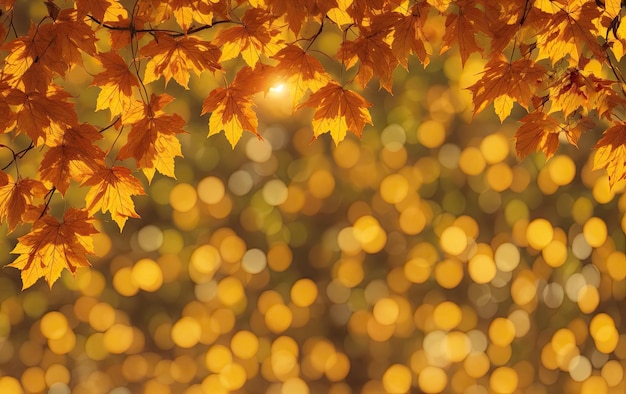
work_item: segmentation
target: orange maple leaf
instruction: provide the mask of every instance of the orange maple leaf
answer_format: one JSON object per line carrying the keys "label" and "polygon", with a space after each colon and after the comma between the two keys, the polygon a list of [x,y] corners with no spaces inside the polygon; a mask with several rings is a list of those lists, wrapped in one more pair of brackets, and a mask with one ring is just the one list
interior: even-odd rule
{"label": "orange maple leaf", "polygon": [[177,114],[167,114],[162,111],[163,107],[172,101],[173,97],[165,94],[157,96],[153,94],[149,104],[143,106],[141,116],[132,124],[126,143],[118,153],[118,159],[123,160],[130,158],[135,158],[136,166],[142,170],[150,182],[156,170],[167,176],[174,177],[174,157],[182,156],[180,143],[174,135],[184,133],[183,128],[185,124],[184,119]]}
{"label": "orange maple leaf", "polygon": [[22,290],[32,286],[39,278],[44,277],[50,288],[60,276],[63,269],[68,269],[73,275],[77,268],[91,266],[86,256],[94,253],[94,248],[92,235],[98,233],[86,211],[70,208],[64,214],[63,222],[59,222],[55,217],[47,215],[36,221],[28,234],[18,238],[18,243],[11,253],[20,255],[11,263],[7,265],[21,270]]}
{"label": "orange maple leaf", "polygon": [[593,161],[593,170],[598,169],[605,168],[608,175],[610,188],[621,180],[626,178],[626,122],[621,122],[607,129],[603,134],[602,138],[598,141],[594,147],[596,150]]}
{"label": "orange maple leaf", "polygon": [[[374,75],[379,79],[381,87],[383,87],[390,93],[392,89],[392,73],[398,64],[398,60],[386,40],[388,30],[383,26],[372,25],[371,27],[360,27],[361,33],[358,38],[352,41],[344,41],[338,51],[337,58],[344,60],[346,69],[349,69],[356,65],[358,60],[359,68],[355,80],[364,88]],[[390,21],[383,21],[384,24]]]}
{"label": "orange maple leaf", "polygon": [[298,35],[302,28],[306,24],[307,20],[314,19],[319,21],[323,19],[324,16],[330,7],[324,7],[319,1],[301,0],[292,0],[288,1],[282,0],[264,0],[265,4],[272,15],[280,15],[286,20],[288,28]]}
{"label": "orange maple leaf", "polygon": [[445,52],[455,44],[458,44],[459,51],[461,59],[463,65],[471,54],[476,52],[482,53],[483,49],[478,43],[476,36],[480,31],[488,35],[487,25],[483,11],[475,7],[476,3],[474,0],[462,0],[455,2],[459,9],[458,14],[454,13],[448,14],[445,24],[446,30],[442,38],[442,43],[440,51],[441,54]]}
{"label": "orange maple leaf", "polygon": [[77,18],[81,20],[88,15],[92,16],[101,23],[118,21],[120,19],[124,19],[128,17],[128,11],[116,0],[75,0],[75,8],[77,11]]}
{"label": "orange maple leaf", "polygon": [[140,217],[136,212],[132,197],[138,195],[145,195],[144,189],[140,181],[132,175],[130,169],[119,166],[115,166],[111,168],[102,168],[85,181],[83,185],[91,186],[85,198],[87,208],[89,215],[93,215],[99,210],[103,213],[110,212],[112,219],[118,224],[121,233],[126,222],[129,217],[136,218]]}
{"label": "orange maple leaf", "polygon": [[10,104],[16,106],[17,133],[25,133],[30,137],[36,147],[44,144],[51,146],[55,146],[61,143],[64,129],[68,127],[78,127],[78,120],[73,104],[66,100],[71,96],[59,87],[52,85],[46,94],[35,91],[26,93],[16,89],[12,89],[7,95],[6,101]]}
{"label": "orange maple leaf", "polygon": [[28,209],[32,206],[35,199],[44,197],[48,191],[40,181],[26,178],[18,178],[15,182],[10,174],[0,173],[4,175],[0,179],[0,209],[0,224],[5,218],[7,223],[9,232],[12,232],[21,221]]}
{"label": "orange maple leaf", "polygon": [[257,115],[253,110],[253,95],[258,92],[269,88],[269,79],[267,75],[269,68],[264,69],[261,65],[254,70],[247,66],[239,70],[233,82],[227,88],[219,87],[213,90],[203,102],[201,114],[212,112],[209,121],[209,136],[216,134],[223,130],[233,150],[245,130],[251,132],[261,139],[257,131],[258,123]]}
{"label": "orange maple leaf", "polygon": [[411,8],[408,15],[399,15],[398,22],[394,25],[393,34],[393,40],[391,43],[391,48],[394,55],[404,68],[408,69],[408,57],[411,53],[415,53],[425,67],[429,64],[432,48],[426,37],[423,29],[430,9],[430,5],[424,2],[420,2]]}
{"label": "orange maple leaf", "polygon": [[308,100],[300,105],[300,107],[305,106],[316,108],[312,121],[314,134],[316,138],[323,133],[330,132],[333,141],[337,144],[344,139],[347,131],[350,131],[360,138],[365,124],[373,124],[368,108],[373,105],[356,93],[347,89],[332,81],[311,95]]}
{"label": "orange maple leaf", "polygon": [[27,91],[36,90],[41,92],[45,92],[53,77],[53,73],[61,75],[64,71],[64,64],[57,59],[53,62],[47,60],[50,58],[49,49],[49,37],[39,33],[37,26],[31,23],[29,32],[27,36],[17,37],[2,46],[2,49],[7,50],[8,54],[4,60],[4,65],[3,70],[7,77],[6,81],[12,87]]}
{"label": "orange maple leaf", "polygon": [[191,70],[197,75],[206,70],[213,72],[221,69],[219,62],[221,52],[219,48],[212,44],[195,37],[185,36],[176,39],[166,34],[158,34],[156,39],[140,49],[140,55],[151,58],[146,65],[144,84],[157,80],[163,75],[166,84],[173,78],[179,84],[187,89]]}
{"label": "orange maple leaf", "polygon": [[472,93],[474,105],[474,115],[480,112],[491,102],[495,102],[495,110],[502,122],[510,114],[515,101],[527,109],[533,98],[536,90],[545,75],[546,69],[529,59],[523,58],[510,63],[504,57],[496,57],[486,64],[483,76],[473,85],[468,88]]}
{"label": "orange maple leaf", "polygon": [[94,31],[85,23],[77,18],[77,12],[73,9],[64,9],[59,11],[58,7],[52,7],[51,17],[52,23],[41,23],[37,25],[32,24],[27,36],[16,38],[2,47],[10,52],[6,59],[5,72],[10,75],[11,85],[26,91],[37,90],[41,92],[45,92],[54,75],[64,75],[67,70],[75,65],[82,65],[82,53],[92,56],[96,54],[96,40]]}
{"label": "orange maple leaf", "polygon": [[272,23],[275,17],[263,9],[257,8],[250,8],[245,13],[241,20],[243,25],[233,27],[219,32],[215,40],[215,44],[222,49],[222,54],[219,62],[235,58],[241,55],[248,66],[255,67],[259,60],[261,55],[272,56],[281,48],[280,30],[272,28]]}
{"label": "orange maple leaf", "polygon": [[562,130],[560,122],[541,111],[536,111],[527,115],[521,119],[522,124],[517,131],[514,137],[516,151],[521,160],[531,153],[541,151],[545,154],[548,160],[557,151],[559,144],[559,134]]}
{"label": "orange maple leaf", "polygon": [[553,64],[566,57],[570,57],[573,65],[577,65],[581,59],[584,48],[590,50],[598,60],[604,58],[605,54],[597,39],[599,34],[595,20],[600,17],[601,12],[594,2],[582,2],[574,1],[561,5],[550,2],[550,6],[554,11],[549,21],[537,35],[538,47],[539,51],[537,57],[539,59],[549,58]]}
{"label": "orange maple leaf", "polygon": [[50,56],[53,56],[64,63],[66,68],[71,68],[74,64],[82,65],[82,53],[93,56],[96,54],[96,40],[95,33],[88,24],[77,18],[77,10],[73,9],[62,9],[52,24],[42,26],[41,34],[47,35],[50,42]]}
{"label": "orange maple leaf", "polygon": [[102,135],[92,126],[88,124],[84,124],[76,128],[70,128],[65,131],[61,144],[57,146],[50,148],[42,160],[39,170],[42,180],[51,186],[55,186],[63,196],[70,184],[70,179],[81,182],[91,175],[104,165],[104,152],[92,142],[102,139]]}
{"label": "orange maple leaf", "polygon": [[96,111],[109,108],[111,119],[122,113],[130,107],[133,95],[133,87],[140,87],[139,82],[135,74],[129,68],[129,66],[123,58],[114,52],[108,52],[100,54],[98,58],[106,70],[94,76],[92,84],[98,86],[101,90],[97,98],[96,107]]}
{"label": "orange maple leaf", "polygon": [[168,5],[172,8],[172,12],[178,24],[186,31],[192,24],[194,20],[206,25],[211,25],[213,21],[213,4],[218,2],[216,1],[179,0],[172,1],[167,1]]}
{"label": "orange maple leaf", "polygon": [[275,66],[278,76],[284,78],[286,83],[288,84],[293,106],[305,96],[308,90],[315,92],[328,83],[330,77],[319,60],[308,54],[301,48],[296,45],[288,45],[277,53],[273,58],[280,62]]}

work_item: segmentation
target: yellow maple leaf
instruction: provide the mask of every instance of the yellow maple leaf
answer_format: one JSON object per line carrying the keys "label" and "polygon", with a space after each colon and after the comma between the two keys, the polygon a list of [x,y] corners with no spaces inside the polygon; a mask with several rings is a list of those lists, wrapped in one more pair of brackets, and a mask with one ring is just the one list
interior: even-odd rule
{"label": "yellow maple leaf", "polygon": [[99,55],[99,59],[104,67],[105,71],[95,75],[92,84],[98,86],[101,90],[97,98],[96,111],[102,110],[108,108],[110,112],[111,119],[130,109],[133,95],[133,88],[138,87],[139,82],[135,74],[130,70],[128,65],[122,57],[113,52],[108,52]]}
{"label": "yellow maple leaf", "polygon": [[202,113],[211,112],[209,123],[209,132],[208,137],[214,135],[223,130],[227,138],[233,149],[243,134],[243,130],[247,130],[257,135],[258,120],[256,115],[252,109],[253,104],[251,96],[241,96],[239,90],[233,87],[225,88],[220,87],[211,92],[203,104]]}
{"label": "yellow maple leaf", "polygon": [[535,92],[546,72],[543,67],[528,59],[519,59],[510,63],[502,57],[496,57],[487,63],[482,77],[473,85],[467,89],[473,93],[474,111],[475,116],[493,101],[496,106],[495,110],[502,122],[509,115],[513,106],[513,102],[517,102],[525,108],[530,104]]}
{"label": "yellow maple leaf", "polygon": [[612,187],[621,180],[626,178],[626,122],[622,122],[607,129],[603,134],[602,138],[598,141],[594,147],[596,150],[593,161],[593,169],[605,169],[609,177],[609,185]]}
{"label": "yellow maple leaf", "polygon": [[310,96],[308,100],[301,105],[316,108],[313,118],[313,129],[315,137],[325,133],[329,132],[336,145],[344,139],[347,131],[350,131],[360,137],[365,124],[372,124],[371,116],[368,109],[372,104],[356,93],[346,89],[335,82],[331,81],[326,85]]}
{"label": "yellow maple leaf", "polygon": [[271,78],[270,74],[271,68],[260,66],[255,69],[247,66],[239,70],[231,85],[224,87],[219,87],[213,90],[203,102],[202,109],[202,114],[211,112],[209,123],[209,137],[223,130],[230,144],[234,148],[245,130],[250,132],[261,138],[257,131],[258,125],[257,116],[253,109],[253,97],[255,93],[269,89]]}
{"label": "yellow maple leaf", "polygon": [[162,108],[174,99],[170,96],[165,94],[157,96],[153,94],[148,104],[144,104],[137,110],[137,114],[133,113],[130,118],[135,120],[131,125],[131,129],[126,142],[118,152],[118,159],[123,160],[130,158],[135,158],[137,168],[142,169],[150,183],[156,170],[165,175],[174,177],[174,158],[182,156],[180,143],[175,135],[185,133],[183,129],[185,122],[181,115],[164,113]]}
{"label": "yellow maple leaf", "polygon": [[213,72],[222,68],[219,63],[220,49],[212,44],[196,37],[186,36],[174,38],[166,34],[159,34],[156,39],[140,49],[140,55],[151,58],[146,65],[144,83],[149,83],[156,80],[163,76],[167,85],[170,79],[173,79],[187,90],[190,77],[190,71],[197,75],[206,70]]}
{"label": "yellow maple leaf", "polygon": [[118,225],[121,232],[128,217],[137,218],[141,217],[136,212],[132,196],[141,195],[145,194],[144,189],[139,180],[132,175],[130,169],[119,166],[115,166],[111,168],[103,168],[91,176],[83,185],[91,186],[85,198],[87,208],[90,215],[94,214],[99,210],[104,213],[110,212],[112,218]]}
{"label": "yellow maple leaf", "polygon": [[289,91],[291,97],[292,107],[305,96],[308,91],[315,92],[328,83],[330,77],[320,62],[315,58],[296,45],[288,45],[277,53],[273,58],[279,61],[276,69],[279,77],[285,78],[285,83],[290,87]]}
{"label": "yellow maple leaf", "polygon": [[274,17],[262,9],[254,8],[248,9],[242,18],[242,25],[233,27],[220,32],[215,40],[216,45],[220,47],[222,51],[220,59],[220,62],[235,58],[240,55],[249,67],[255,67],[259,60],[261,55],[272,56],[278,52],[282,47],[280,44],[280,30],[271,28]]}
{"label": "yellow maple leaf", "polygon": [[94,253],[94,246],[92,236],[98,232],[91,223],[92,219],[88,216],[87,211],[69,208],[64,215],[63,222],[59,222],[56,218],[49,215],[44,216],[35,222],[30,232],[18,239],[18,243],[11,253],[20,255],[17,259],[7,266],[16,268],[21,270],[22,290],[32,286],[39,278],[44,277],[50,287],[60,276],[63,269],[68,269],[73,275],[77,268],[90,266],[86,256]]}

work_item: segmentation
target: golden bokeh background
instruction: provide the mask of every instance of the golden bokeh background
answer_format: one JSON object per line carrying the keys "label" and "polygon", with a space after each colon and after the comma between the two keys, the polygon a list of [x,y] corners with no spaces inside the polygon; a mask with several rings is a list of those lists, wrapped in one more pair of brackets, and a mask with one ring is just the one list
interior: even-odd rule
{"label": "golden bokeh background", "polygon": [[[222,134],[207,140],[207,117],[198,116],[198,103],[216,83],[211,76],[192,77],[190,93],[170,84],[167,90],[178,98],[170,109],[187,119],[189,134],[181,136],[185,158],[176,161],[176,180],[158,176],[146,187],[150,196],[134,198],[142,219],[129,221],[121,235],[108,216],[100,215],[93,268],[64,274],[51,290],[42,282],[20,293],[19,271],[4,269],[0,278],[0,394],[35,393],[64,394],[224,394],[228,393],[313,394],[447,393],[490,394],[577,392],[586,394],[625,393],[626,333],[624,329],[626,288],[626,197],[623,183],[610,190],[606,173],[592,170],[592,147],[601,130],[582,136],[579,150],[564,143],[559,152],[548,162],[539,154],[518,162],[513,146],[515,118],[501,123],[488,111],[473,119],[468,86],[475,81],[482,64],[472,57],[461,71],[459,57],[435,58],[426,70],[412,63],[410,73],[398,69],[393,96],[372,88],[363,93],[373,104],[374,127],[367,127],[360,141],[351,135],[336,147],[326,135],[313,142],[309,112],[293,115],[285,88],[257,98],[262,142],[247,134],[233,151]],[[98,88],[84,88],[92,64],[72,71],[63,85],[75,93],[81,120],[106,126],[109,114],[92,112]],[[65,199],[53,200],[52,213],[83,204],[84,190],[75,186]],[[27,228],[20,228],[9,237],[0,238],[0,265],[13,260],[8,252]],[[37,171],[37,161],[21,160],[20,172]],[[23,140],[0,134],[0,143],[19,144]],[[117,135],[105,133],[104,146],[113,146]]]}

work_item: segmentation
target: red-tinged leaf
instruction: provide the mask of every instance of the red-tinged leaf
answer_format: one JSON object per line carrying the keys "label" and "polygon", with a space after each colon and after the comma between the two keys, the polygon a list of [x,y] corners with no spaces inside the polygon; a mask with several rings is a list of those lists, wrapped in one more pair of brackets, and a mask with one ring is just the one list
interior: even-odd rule
{"label": "red-tinged leaf", "polygon": [[557,151],[559,144],[559,134],[562,130],[561,125],[558,121],[542,112],[538,111],[529,114],[521,119],[522,124],[514,136],[516,152],[521,160],[532,153],[542,151],[548,160]]}
{"label": "red-tinged leaf", "polygon": [[510,63],[503,58],[499,57],[493,59],[486,65],[483,76],[473,85],[468,88],[472,93],[474,105],[474,115],[480,112],[493,101],[500,98],[496,103],[496,112],[502,121],[509,116],[513,102],[517,102],[527,109],[541,81],[544,77],[546,70],[541,66],[529,59],[523,58]]}
{"label": "red-tinged leaf", "polygon": [[605,169],[608,175],[610,188],[621,180],[626,178],[626,122],[621,122],[611,127],[604,132],[602,138],[598,141],[594,147],[596,151],[593,162],[593,169]]}
{"label": "red-tinged leaf", "polygon": [[85,181],[83,185],[91,186],[85,198],[87,209],[91,216],[100,210],[103,213],[110,212],[112,219],[118,224],[121,233],[126,222],[129,217],[136,218],[141,217],[136,213],[132,196],[145,195],[144,189],[140,181],[133,176],[128,168],[119,166],[115,166],[111,168],[102,168]]}
{"label": "red-tinged leaf", "polygon": [[0,187],[7,185],[9,181],[9,177],[8,176],[4,171],[0,170]]}
{"label": "red-tinged leaf", "polygon": [[329,82],[328,84],[310,96],[308,100],[301,105],[315,108],[315,112],[313,118],[313,127],[315,138],[329,131],[336,145],[344,139],[347,131],[350,131],[360,138],[365,124],[372,124],[371,116],[368,109],[372,104],[367,101],[360,95],[344,88],[335,82]]}
{"label": "red-tinged leaf", "polygon": [[168,95],[153,95],[149,104],[143,107],[143,116],[138,118],[136,122],[132,123],[126,144],[118,151],[118,159],[123,160],[130,158],[135,158],[137,168],[142,169],[150,182],[155,169],[165,175],[174,177],[174,157],[182,156],[180,144],[175,136],[185,132],[183,128],[185,124],[184,119],[177,114],[166,114],[161,109],[174,98]]}
{"label": "red-tinged leaf", "polygon": [[17,106],[17,113],[16,117],[17,123],[17,133],[26,133],[37,147],[43,144],[50,146],[56,146],[61,143],[64,131],[68,127],[78,127],[78,120],[73,104],[66,100],[71,96],[59,88],[51,87],[47,94],[43,94],[39,92],[33,92],[27,93],[14,89],[7,95],[7,103]]}
{"label": "red-tinged leaf", "polygon": [[18,239],[18,243],[11,253],[20,255],[9,266],[21,270],[22,290],[32,286],[39,278],[44,277],[50,288],[60,276],[63,269],[68,269],[73,275],[77,268],[91,266],[86,256],[94,253],[94,248],[92,235],[98,233],[86,211],[71,208],[66,211],[62,222],[49,215],[45,215],[34,223],[30,232]]}
{"label": "red-tinged leaf", "polygon": [[87,178],[104,166],[104,152],[93,143],[103,137],[94,127],[87,124],[83,124],[78,128],[71,128],[66,130],[61,144],[51,148],[45,154],[40,166],[39,171],[42,181],[46,182],[49,186],[54,186],[64,196],[72,179],[78,182],[82,182]]}
{"label": "red-tinged leaf", "polygon": [[146,66],[144,84],[157,80],[163,75],[166,84],[173,78],[179,84],[187,89],[190,76],[190,71],[199,76],[202,71],[209,71],[214,72],[221,69],[219,62],[221,53],[219,48],[208,42],[192,36],[184,36],[176,39],[166,34],[156,35],[156,39],[140,49],[140,55],[150,58]]}
{"label": "red-tinged leaf", "polygon": [[11,233],[22,220],[25,213],[33,203],[35,199],[44,197],[48,191],[40,181],[31,179],[19,179],[15,182],[9,174],[2,173],[5,183],[0,186],[0,223],[6,220],[8,227],[8,231]]}
{"label": "red-tinged leaf", "polygon": [[277,53],[273,58],[280,62],[276,65],[276,71],[279,77],[284,79],[289,88],[293,107],[305,96],[308,90],[315,92],[325,85],[330,81],[330,77],[320,62],[315,58],[296,45],[288,45]]}
{"label": "red-tinged leaf", "polygon": [[134,72],[129,69],[129,66],[124,59],[114,52],[107,52],[99,55],[99,59],[106,70],[94,76],[92,85],[100,86],[101,90],[97,98],[96,111],[109,108],[112,118],[126,111],[130,107],[133,95],[133,88],[141,86]]}
{"label": "red-tinged leaf", "polygon": [[242,25],[233,27],[219,32],[215,40],[215,44],[222,49],[221,61],[237,58],[240,54],[248,66],[255,67],[259,60],[261,55],[272,56],[282,47],[280,45],[281,41],[279,34],[280,30],[273,28],[272,23],[274,16],[259,8],[251,8],[247,10],[242,19]]}

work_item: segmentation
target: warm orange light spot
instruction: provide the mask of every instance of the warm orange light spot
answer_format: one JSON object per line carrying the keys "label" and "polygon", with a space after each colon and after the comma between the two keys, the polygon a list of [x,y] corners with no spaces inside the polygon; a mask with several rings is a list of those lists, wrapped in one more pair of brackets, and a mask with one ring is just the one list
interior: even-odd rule
{"label": "warm orange light spot", "polygon": [[282,92],[286,91],[285,85],[283,84],[278,84],[274,86],[272,86],[269,90],[269,92],[276,94],[282,93]]}

